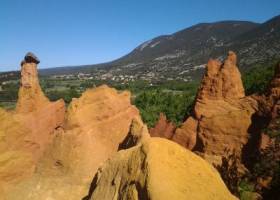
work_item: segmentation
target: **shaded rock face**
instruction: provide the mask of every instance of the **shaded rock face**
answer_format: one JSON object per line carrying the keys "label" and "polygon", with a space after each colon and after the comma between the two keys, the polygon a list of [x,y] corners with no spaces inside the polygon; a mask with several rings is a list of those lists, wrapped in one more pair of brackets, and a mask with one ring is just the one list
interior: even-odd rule
{"label": "shaded rock face", "polygon": [[280,63],[275,66],[274,76],[269,86],[267,94],[257,98],[260,103],[258,115],[266,117],[266,120],[264,124],[264,127],[261,132],[258,142],[258,149],[256,161],[255,163],[257,163],[259,168],[263,171],[257,175],[259,177],[255,177],[257,184],[255,187],[258,191],[262,192],[264,199],[273,199],[278,194],[277,187],[271,185],[277,183],[277,177],[278,169],[280,158],[280,142],[279,138],[280,122]]}
{"label": "shaded rock face", "polygon": [[195,154],[172,142],[165,139],[157,138],[150,138],[141,144],[125,151],[118,152],[113,158],[109,160],[100,168],[93,181],[91,190],[86,199],[94,200],[99,199],[113,200],[114,199],[127,199],[136,200],[149,199],[153,200],[188,199],[218,199],[222,200],[237,199],[227,189],[216,170],[205,161]]}
{"label": "shaded rock face", "polygon": [[271,82],[269,91],[269,95],[272,101],[273,100],[274,100],[274,104],[276,103],[275,101],[278,101],[280,97],[280,63],[277,64],[275,68],[275,72],[273,80]]}
{"label": "shaded rock face", "polygon": [[278,111],[280,107],[280,63],[277,63],[279,64],[275,66],[274,72],[274,76],[270,84],[266,94],[264,94],[260,96],[254,95],[253,97],[258,101],[259,105],[258,115],[261,116],[263,116],[269,119],[269,120],[278,116]]}
{"label": "shaded rock face", "polygon": [[160,115],[158,121],[155,126],[155,127],[150,129],[149,131],[151,136],[154,137],[160,137],[164,138],[171,139],[175,132],[176,127],[173,123],[168,121],[166,117],[163,113],[160,113]]}
{"label": "shaded rock face", "polygon": [[[275,93],[269,93],[269,97],[268,95],[267,98],[268,105],[272,106],[271,109],[268,123],[267,124],[264,129],[262,129],[259,141],[258,142],[258,151],[254,158],[255,158],[253,165],[249,165],[257,174],[253,177],[256,184],[254,189],[263,195],[263,199],[275,199],[279,198],[279,174],[280,150],[280,139],[279,135],[280,127],[280,106],[279,96],[275,95]],[[274,87],[271,89],[275,90],[278,88]],[[256,169],[261,169],[261,171],[257,171]],[[276,81],[273,79],[272,83]],[[277,69],[275,72],[277,73]]]}
{"label": "shaded rock face", "polygon": [[233,52],[229,52],[227,59],[222,63],[216,60],[210,60],[207,65],[205,74],[198,92],[193,110],[193,115],[188,118],[183,124],[182,127],[178,128],[173,138],[176,138],[176,142],[190,149],[204,153],[209,158],[213,157],[213,161],[215,162],[221,158],[227,152],[236,154],[241,157],[243,147],[248,141],[249,136],[248,131],[252,122],[252,116],[258,108],[258,102],[253,98],[245,96],[240,73],[236,64],[236,56]]}
{"label": "shaded rock face", "polygon": [[259,127],[257,130],[255,128],[253,136],[252,134],[248,146],[251,146],[251,151],[245,153],[245,157],[244,161],[248,168],[252,169],[252,163],[256,162],[256,157],[261,156],[262,152],[274,146],[274,139],[272,139],[267,135],[266,130],[269,129],[273,130],[277,130],[277,125],[280,112],[280,62],[275,67],[274,72],[274,76],[271,81],[266,93],[262,95],[251,95],[258,103],[258,109],[254,116],[254,122],[252,125]]}
{"label": "shaded rock face", "polygon": [[142,120],[138,118],[134,118],[132,121],[129,132],[125,138],[120,144],[118,149],[121,150],[130,148],[137,145],[142,142],[143,142],[149,138],[150,138],[150,135],[147,126],[144,124],[143,124]]}
{"label": "shaded rock face", "polygon": [[175,133],[172,138],[173,141],[183,146],[188,149],[193,149],[196,144],[197,132],[198,125],[198,121],[194,118],[193,117],[189,117],[182,125],[181,127],[176,129]]}

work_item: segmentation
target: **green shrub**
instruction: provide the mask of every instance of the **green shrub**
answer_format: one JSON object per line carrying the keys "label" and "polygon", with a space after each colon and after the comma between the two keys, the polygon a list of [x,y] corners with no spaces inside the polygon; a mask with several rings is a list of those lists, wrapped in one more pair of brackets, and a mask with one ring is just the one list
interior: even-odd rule
{"label": "green shrub", "polygon": [[145,91],[136,96],[134,102],[138,109],[139,109],[144,122],[150,127],[154,126],[157,120],[160,113],[165,113],[168,119],[175,123],[176,125],[180,125],[183,121],[186,115],[190,113],[194,99],[194,94],[190,94],[186,92],[180,92],[178,93],[170,91],[164,91],[159,89],[153,90]]}
{"label": "green shrub", "polygon": [[12,102],[16,101],[18,97],[19,83],[17,82],[12,82],[2,86],[3,91],[0,91],[0,102]]}
{"label": "green shrub", "polygon": [[74,89],[70,89],[68,90],[59,91],[55,90],[49,91],[46,93],[46,95],[51,101],[55,101],[59,99],[64,99],[64,100],[67,104],[71,102],[72,98],[77,98],[81,95],[77,92],[78,91]]}
{"label": "green shrub", "polygon": [[274,68],[277,63],[276,59],[274,62],[274,60],[264,64],[259,64],[255,66],[250,70],[243,74],[242,78],[246,94],[247,95],[249,95],[255,93],[259,93],[261,94],[265,92],[270,82],[273,77],[274,73]]}

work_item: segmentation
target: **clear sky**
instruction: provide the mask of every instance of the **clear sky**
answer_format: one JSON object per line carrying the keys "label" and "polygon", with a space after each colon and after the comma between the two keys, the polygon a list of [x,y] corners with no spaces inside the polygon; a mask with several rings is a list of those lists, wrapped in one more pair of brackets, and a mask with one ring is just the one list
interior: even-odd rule
{"label": "clear sky", "polygon": [[75,65],[90,64],[105,62],[118,58],[128,53],[141,43],[154,37],[165,34],[170,34],[179,30],[201,22],[210,22],[224,20],[245,20],[257,22],[263,22],[276,15],[280,15],[280,0],[236,0],[232,1],[222,0],[0,0],[0,71],[10,70],[19,68],[19,64],[26,52],[31,51],[35,53],[41,60],[40,68]]}

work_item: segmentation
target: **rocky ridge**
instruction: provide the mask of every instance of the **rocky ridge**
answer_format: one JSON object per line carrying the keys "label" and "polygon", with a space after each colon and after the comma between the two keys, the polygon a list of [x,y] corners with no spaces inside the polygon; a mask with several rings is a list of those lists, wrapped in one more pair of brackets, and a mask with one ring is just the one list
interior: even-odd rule
{"label": "rocky ridge", "polygon": [[112,81],[112,76],[117,82],[122,83],[122,77],[133,77],[132,79],[128,78],[127,80],[137,80],[141,79],[149,81],[153,83],[161,82],[170,79],[181,81],[200,80],[204,72],[205,65],[210,57],[224,59],[226,52],[230,49],[236,51],[239,57],[239,62],[241,71],[246,71],[254,66],[268,62],[272,59],[279,59],[280,55],[280,46],[279,42],[280,36],[280,16],[278,15],[261,24],[243,21],[225,21],[210,23],[201,23],[182,30],[170,35],[163,35],[147,41],[141,44],[128,54],[112,62],[94,65],[77,66],[46,69],[41,71],[42,74],[47,75],[88,73],[98,80],[102,76],[108,80]]}

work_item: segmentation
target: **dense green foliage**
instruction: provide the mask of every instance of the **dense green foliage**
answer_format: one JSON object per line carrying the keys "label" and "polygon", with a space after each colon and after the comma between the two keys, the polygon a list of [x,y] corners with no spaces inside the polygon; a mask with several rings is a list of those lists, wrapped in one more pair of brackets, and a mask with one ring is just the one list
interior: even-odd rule
{"label": "dense green foliage", "polygon": [[78,90],[72,89],[68,89],[66,90],[61,91],[55,90],[53,90],[46,92],[46,96],[52,101],[55,101],[59,99],[64,99],[64,100],[68,105],[71,102],[72,98],[77,98],[81,95],[76,91]]}
{"label": "dense green foliage", "polygon": [[[191,109],[197,89],[198,85],[197,83],[188,83],[180,81],[167,81],[159,83],[154,83],[152,84],[146,81],[137,80],[139,81],[130,82],[122,84],[118,83],[110,82],[106,84],[119,90],[128,90],[132,92],[133,98],[133,102],[137,107],[140,111],[143,121],[150,127],[154,126],[161,112],[165,114],[169,120],[173,121],[176,125],[180,125],[183,121],[186,115],[188,115]],[[89,80],[80,84],[80,88],[86,88],[94,86],[98,86],[105,83],[101,81],[95,81]]]}
{"label": "dense green foliage", "polygon": [[18,82],[11,82],[9,83],[8,83],[2,86],[2,90],[4,91],[0,91],[0,102],[13,102],[17,100],[19,86]]}
{"label": "dense green foliage", "polygon": [[248,180],[244,179],[240,181],[238,185],[238,193],[240,193],[236,196],[240,196],[240,200],[250,200],[254,199],[253,196],[255,191],[254,188],[254,184],[250,183]]}
{"label": "dense green foliage", "polygon": [[183,121],[185,117],[189,114],[194,100],[198,84],[194,83],[190,83],[174,81],[170,81],[151,85],[146,82],[137,81],[130,84],[125,85],[117,86],[118,89],[127,89],[131,91],[134,97],[133,102],[137,107],[140,111],[143,121],[150,127],[154,126],[161,112],[165,114],[169,120],[173,121],[176,125],[180,125]]}
{"label": "dense green foliage", "polygon": [[274,72],[274,68],[277,63],[278,60],[274,60],[269,62],[268,62],[265,64],[259,64],[255,66],[248,71],[243,74],[242,78],[244,86],[246,93],[246,95],[251,95],[249,94],[257,93],[261,94],[265,92],[267,87],[269,83],[273,77]]}
{"label": "dense green foliage", "polygon": [[167,118],[173,122],[178,125],[183,122],[184,118],[185,118],[186,114],[189,114],[194,100],[194,95],[187,92],[174,92],[170,91],[170,92],[157,89],[155,90],[151,90],[145,91],[140,94],[135,98],[134,102],[140,111],[142,117],[144,122],[147,123],[149,127],[153,126],[157,120],[161,112],[166,114]]}
{"label": "dense green foliage", "polygon": [[[189,83],[177,81],[169,81],[158,83],[154,83],[152,84],[146,81],[137,80],[137,81],[124,83],[108,82],[97,80],[81,80],[75,79],[71,80],[67,79],[51,79],[47,77],[41,77],[40,82],[43,91],[50,100],[53,101],[60,99],[64,99],[67,104],[71,102],[72,98],[76,98],[80,96],[82,92],[89,88],[95,87],[106,84],[119,90],[128,90],[132,92],[132,101],[139,109],[144,122],[150,127],[154,126],[159,116],[160,112],[165,113],[168,119],[172,121],[177,125],[183,122],[186,115],[189,114],[196,92],[198,85],[197,83]],[[18,81],[13,81],[4,86],[0,98],[1,106],[12,108],[14,106],[17,96],[19,85]]]}

